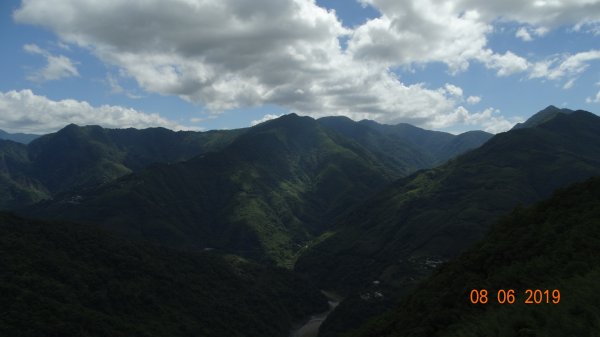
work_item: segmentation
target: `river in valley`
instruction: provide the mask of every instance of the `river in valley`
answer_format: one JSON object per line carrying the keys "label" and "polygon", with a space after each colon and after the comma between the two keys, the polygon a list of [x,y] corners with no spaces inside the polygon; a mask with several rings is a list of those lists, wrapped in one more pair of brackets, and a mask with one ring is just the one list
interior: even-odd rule
{"label": "river in valley", "polygon": [[304,324],[297,327],[290,333],[289,337],[317,337],[321,325],[325,320],[330,313],[335,309],[342,299],[341,297],[331,292],[321,291],[327,297],[330,307],[328,311],[311,316]]}

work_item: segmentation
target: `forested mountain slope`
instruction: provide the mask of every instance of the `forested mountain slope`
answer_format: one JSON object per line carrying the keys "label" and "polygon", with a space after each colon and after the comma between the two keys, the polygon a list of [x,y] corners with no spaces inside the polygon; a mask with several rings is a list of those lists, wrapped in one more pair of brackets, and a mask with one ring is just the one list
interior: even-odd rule
{"label": "forested mountain slope", "polygon": [[3,161],[0,173],[0,187],[8,191],[0,196],[0,209],[8,209],[30,204],[45,199],[49,199],[62,192],[93,187],[106,183],[155,163],[179,162],[207,152],[219,150],[246,130],[198,132],[176,132],[161,128],[154,128],[141,130],[133,129],[105,129],[98,126],[89,126],[81,127],[71,124],[57,132],[39,137],[27,145],[0,140],[0,157]]}
{"label": "forested mountain slope", "polygon": [[[597,251],[600,246],[600,178],[594,178],[558,192],[553,197],[530,208],[519,208],[495,223],[488,235],[456,260],[444,266],[387,314],[373,320],[353,336],[404,336],[408,337],[461,336],[596,336],[600,328],[600,256]],[[470,297],[472,289],[488,291],[489,302],[485,304],[471,304]],[[514,304],[499,304],[498,299],[499,289],[515,291]],[[541,290],[542,296],[533,295],[530,299],[534,304],[525,304],[528,298],[527,289]],[[543,293],[549,289],[548,297]]]}
{"label": "forested mountain slope", "polygon": [[155,336],[173,337],[190,335],[212,337],[251,336],[280,337],[286,335],[294,324],[309,314],[325,310],[328,306],[321,292],[287,270],[266,268],[233,256],[225,257],[210,253],[184,253],[144,243],[125,240],[96,227],[78,224],[26,220],[10,214],[0,213],[0,308],[0,336]]}
{"label": "forested mountain slope", "polygon": [[[322,329],[332,331],[346,326],[349,322],[357,324],[357,317],[374,314],[383,309],[434,270],[442,262],[450,259],[463,251],[486,234],[491,223],[520,204],[527,205],[547,197],[558,188],[600,174],[600,118],[588,112],[578,111],[569,114],[558,114],[552,119],[533,127],[518,129],[495,136],[482,146],[439,167],[419,172],[395,183],[339,220],[335,226],[303,254],[295,265],[296,270],[309,276],[325,289],[334,289],[350,295],[328,319]],[[373,281],[379,281],[378,289],[385,289],[388,296],[367,305],[360,295],[373,291]]]}

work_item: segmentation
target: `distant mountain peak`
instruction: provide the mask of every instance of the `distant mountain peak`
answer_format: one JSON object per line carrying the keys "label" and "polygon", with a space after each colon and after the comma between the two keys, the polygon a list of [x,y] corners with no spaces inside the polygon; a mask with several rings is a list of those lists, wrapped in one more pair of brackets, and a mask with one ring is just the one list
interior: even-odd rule
{"label": "distant mountain peak", "polygon": [[254,130],[261,130],[275,127],[290,128],[299,128],[309,126],[316,126],[317,122],[313,118],[306,116],[300,116],[295,113],[289,113],[274,119],[269,120],[263,123],[254,126]]}
{"label": "distant mountain peak", "polygon": [[563,114],[570,114],[575,111],[569,109],[563,108],[559,108],[553,105],[549,105],[549,106],[542,110],[538,112],[525,121],[526,122],[516,124],[512,129],[518,129],[534,127],[538,126],[554,118],[558,115]]}
{"label": "distant mountain peak", "polygon": [[320,122],[326,121],[324,122],[331,121],[336,121],[341,122],[354,123],[354,120],[353,120],[346,116],[341,115],[339,116],[327,116],[316,119]]}
{"label": "distant mountain peak", "polygon": [[39,137],[39,135],[32,134],[18,133],[10,133],[3,130],[0,130],[0,140],[8,140],[24,144],[27,144]]}
{"label": "distant mountain peak", "polygon": [[557,107],[553,105],[550,105],[548,106],[544,109],[539,112],[553,111],[557,111],[562,110]]}

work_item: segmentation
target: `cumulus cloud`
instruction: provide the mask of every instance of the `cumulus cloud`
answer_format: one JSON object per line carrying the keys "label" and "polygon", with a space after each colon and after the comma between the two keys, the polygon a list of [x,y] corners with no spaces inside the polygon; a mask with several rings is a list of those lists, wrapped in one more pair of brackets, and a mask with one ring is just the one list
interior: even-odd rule
{"label": "cumulus cloud", "polygon": [[515,35],[517,37],[526,42],[533,41],[534,37],[533,36],[541,37],[542,36],[546,34],[549,30],[549,29],[545,27],[529,28],[525,26],[523,26],[518,29]]}
{"label": "cumulus cloud", "polygon": [[472,113],[462,106],[460,106],[455,109],[453,113],[445,116],[441,116],[432,123],[432,126],[436,127],[440,127],[444,125],[453,125],[460,124],[480,127],[485,131],[492,133],[497,133],[506,131],[512,128],[517,123],[523,121],[517,118],[509,120],[506,119],[500,115],[498,110],[491,108],[486,109],[480,112]]}
{"label": "cumulus cloud", "polygon": [[[297,113],[318,116],[339,114],[358,119],[368,118],[384,122],[409,122],[426,126],[439,115],[451,114],[456,106],[456,98],[447,91],[429,88],[420,83],[408,85],[400,81],[385,63],[362,61],[352,52],[342,49],[338,38],[354,34],[343,26],[334,13],[319,7],[312,0],[259,0],[249,3],[231,0],[221,1],[173,1],[166,9],[162,1],[150,0],[141,5],[126,1],[99,2],[88,0],[65,0],[58,6],[39,0],[29,0],[13,14],[16,21],[46,26],[56,32],[65,42],[87,48],[105,62],[118,67],[147,91],[178,96],[186,100],[204,104],[208,111],[217,112],[233,108],[275,104]],[[460,49],[467,44],[451,47]]]}
{"label": "cumulus cloud", "polygon": [[82,125],[88,125],[92,124],[112,128],[123,128],[128,127],[143,128],[160,126],[176,130],[189,129],[172,121],[163,118],[156,114],[149,114],[125,107],[105,105],[95,107],[84,101],[78,101],[69,99],[57,101],[35,94],[30,90],[0,92],[0,129],[11,132],[21,132],[39,134],[53,132],[71,123]]}
{"label": "cumulus cloud", "polygon": [[466,8],[471,8],[476,10],[481,14],[482,18],[488,22],[495,20],[511,21],[525,24],[542,29],[538,33],[551,28],[562,26],[571,26],[575,27],[583,25],[594,25],[600,22],[600,2],[593,0],[539,0],[533,1],[511,0],[496,1],[480,0],[457,0],[452,2],[456,3],[458,10]]}
{"label": "cumulus cloud", "polygon": [[460,87],[450,84],[446,83],[448,84],[445,84],[445,89],[448,93],[452,95],[452,96],[461,97],[463,96],[463,91]]}
{"label": "cumulus cloud", "polygon": [[533,39],[527,28],[523,27],[522,27],[518,29],[515,35],[517,37],[527,42],[532,41]]}
{"label": "cumulus cloud", "polygon": [[54,55],[34,44],[27,44],[22,47],[27,53],[41,55],[46,59],[46,65],[42,68],[35,71],[28,75],[27,79],[34,82],[42,82],[61,79],[61,78],[74,77],[79,76],[79,73],[73,61],[64,55]]}
{"label": "cumulus cloud", "polygon": [[510,50],[503,54],[497,54],[488,49],[482,52],[479,58],[488,68],[497,70],[497,75],[501,77],[523,72],[527,71],[530,67],[530,63],[524,58],[514,54]]}
{"label": "cumulus cloud", "polygon": [[253,126],[254,126],[267,121],[278,118],[282,116],[282,114],[278,115],[272,114],[267,114],[260,118],[261,119],[251,121],[250,125]]}
{"label": "cumulus cloud", "polygon": [[469,61],[477,57],[487,44],[486,35],[492,31],[492,26],[486,22],[482,20],[478,11],[469,9],[459,12],[452,1],[441,2],[430,0],[415,1],[405,0],[396,1],[382,0],[364,0],[362,4],[368,4],[379,10],[382,15],[365,23],[354,31],[353,36],[348,45],[349,50],[359,59],[374,60],[392,65],[435,62],[445,62],[453,72],[464,70],[469,67]]}
{"label": "cumulus cloud", "polygon": [[467,103],[472,105],[477,104],[481,101],[481,97],[479,96],[469,96],[466,101],[467,101]]}
{"label": "cumulus cloud", "polygon": [[[443,61],[453,73],[467,70],[471,61],[479,62],[503,76],[526,72],[538,66],[510,51],[497,52],[488,47],[487,39],[496,21],[513,21],[525,26],[530,34],[562,25],[578,24],[593,25],[598,21],[598,5],[594,2],[560,0],[527,2],[512,0],[497,2],[478,0],[413,1],[407,0],[362,0],[363,5],[373,6],[382,14],[353,29],[344,28],[334,12],[318,7],[314,0],[256,0],[251,2],[231,0],[173,0],[166,7],[163,1],[149,0],[142,2],[120,1],[64,0],[58,4],[40,0],[27,0],[13,15],[16,21],[44,26],[55,32],[63,42],[86,48],[106,63],[117,67],[146,91],[178,96],[187,101],[203,104],[210,113],[236,108],[274,104],[294,112],[316,116],[339,114],[358,119],[367,118],[385,122],[408,122],[423,126],[444,125],[439,121],[477,121],[483,125],[485,118],[498,125],[504,122],[499,114],[473,113],[464,108],[460,111],[461,118],[453,117],[464,99],[447,87],[429,88],[422,84],[404,84],[392,71],[395,67]],[[340,45],[340,38],[347,39],[347,49]]]}
{"label": "cumulus cloud", "polygon": [[64,40],[90,49],[104,61],[120,67],[147,91],[177,95],[189,101],[204,103],[210,110],[216,111],[263,104],[269,101],[284,101],[298,99],[295,88],[302,89],[310,95],[311,78],[327,77],[340,57],[338,36],[347,33],[333,13],[325,10],[306,0],[262,0],[243,2],[233,0],[219,1],[171,1],[167,9],[161,0],[150,0],[140,4],[127,1],[114,1],[104,3],[88,0],[69,0],[61,2],[60,6],[50,6],[44,1],[33,0],[25,3],[13,16],[19,21],[43,25],[52,29]]}
{"label": "cumulus cloud", "polygon": [[523,25],[516,35],[524,40],[531,40],[534,36],[543,36],[552,28],[566,25],[576,27],[586,26],[597,27],[600,22],[600,1],[558,0],[523,1],[519,0],[490,1],[484,0],[446,0],[442,1],[426,0],[419,1],[405,0],[360,0],[362,4],[372,6],[381,12],[382,16],[371,20],[354,31],[353,39],[349,43],[349,48],[360,58],[387,62],[391,65],[434,62],[442,62],[447,64],[452,72],[467,70],[471,61],[478,61],[490,68],[496,69],[499,76],[506,76],[527,70],[529,65],[526,59],[509,51],[499,54],[487,48],[487,35],[493,31],[493,24],[497,22],[515,22]]}

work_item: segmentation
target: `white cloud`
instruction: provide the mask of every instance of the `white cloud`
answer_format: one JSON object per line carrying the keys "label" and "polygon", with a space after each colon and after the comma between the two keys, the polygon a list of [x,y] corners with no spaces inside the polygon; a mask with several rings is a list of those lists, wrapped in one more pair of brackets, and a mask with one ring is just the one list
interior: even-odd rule
{"label": "white cloud", "polygon": [[517,37],[524,41],[528,42],[533,40],[529,32],[526,27],[522,27],[518,29],[515,35]]}
{"label": "white cloud", "polygon": [[358,119],[367,118],[385,122],[409,122],[425,126],[438,116],[452,113],[457,103],[455,97],[446,92],[420,84],[406,85],[385,64],[359,60],[351,53],[342,49],[338,39],[350,33],[340,22],[333,12],[329,12],[309,0],[257,0],[250,3],[231,0],[221,1],[172,1],[166,11],[163,1],[150,0],[139,6],[126,1],[97,2],[89,0],[66,0],[50,7],[46,1],[31,0],[24,3],[14,14],[16,21],[46,26],[56,32],[64,42],[87,48],[105,62],[118,67],[147,91],[178,96],[186,100],[204,104],[209,112],[218,112],[229,109],[272,104],[284,107],[295,113],[316,116],[338,114]]}
{"label": "white cloud", "polygon": [[453,113],[449,115],[443,116],[434,122],[433,125],[452,125],[461,124],[482,127],[483,130],[492,133],[497,133],[506,131],[512,128],[517,123],[523,121],[519,119],[508,120],[500,115],[498,110],[491,108],[486,109],[480,112],[472,113],[462,106],[460,106],[455,109]]}
{"label": "white cloud", "polygon": [[487,43],[486,35],[492,31],[492,26],[486,22],[482,20],[478,11],[469,9],[459,12],[452,1],[441,2],[430,0],[415,1],[403,0],[398,1],[384,0],[370,0],[361,2],[374,6],[382,13],[381,17],[370,20],[355,30],[351,39],[348,44],[350,52],[358,59],[382,62],[391,65],[409,65],[414,63],[443,62],[447,64],[452,72],[464,71],[469,65],[469,61],[475,58],[485,47]]}
{"label": "white cloud", "polygon": [[547,34],[550,30],[546,27],[538,27],[533,30],[535,35],[538,35],[536,36],[541,37]]}
{"label": "white cloud", "polygon": [[538,37],[544,36],[545,34],[549,32],[549,29],[545,27],[535,27],[535,28],[523,26],[518,29],[515,35],[517,37],[524,41],[528,42],[533,40],[532,34]]}
{"label": "white cloud", "polygon": [[481,14],[483,19],[489,22],[497,19],[516,22],[542,28],[543,30],[560,26],[576,26],[584,24],[594,24],[600,22],[600,3],[596,0],[537,0],[533,1],[511,0],[496,1],[482,0],[457,0],[452,2],[456,4],[458,10],[466,8],[472,8],[478,10]]}
{"label": "white cloud", "polygon": [[590,97],[586,98],[586,103],[590,104],[591,103],[600,103],[600,91],[598,91],[598,92],[594,98]]}
{"label": "white cloud", "polygon": [[462,97],[463,95],[463,91],[460,87],[450,84],[446,83],[444,88],[450,95],[458,97]]}
{"label": "white cloud", "polygon": [[482,101],[480,96],[469,96],[466,101],[467,101],[467,103],[472,105],[477,104]]}
{"label": "white cloud", "polygon": [[549,65],[558,64],[552,68],[548,68],[546,73],[541,75],[550,79],[557,79],[565,77],[577,75],[585,71],[589,65],[590,62],[600,59],[600,50],[589,50],[591,51],[582,52],[572,55],[568,55],[561,60],[551,60]]}
{"label": "white cloud", "polygon": [[[383,122],[407,122],[423,126],[466,121],[500,120],[502,116],[461,111],[472,118],[452,118],[463,99],[446,87],[429,88],[422,84],[404,84],[390,69],[443,61],[452,73],[466,70],[471,62],[480,62],[501,76],[544,71],[542,67],[509,50],[500,52],[490,49],[487,39],[497,22],[510,21],[526,27],[529,35],[540,35],[560,25],[591,24],[598,21],[600,11],[596,2],[556,0],[531,2],[518,0],[494,1],[472,0],[419,1],[403,0],[362,0],[362,4],[374,7],[382,14],[351,30],[343,27],[334,12],[318,7],[314,0],[256,0],[251,2],[231,0],[172,0],[167,7],[160,0],[146,0],[143,6],[129,1],[66,0],[51,4],[43,0],[27,0],[13,15],[16,21],[44,26],[55,32],[63,42],[86,48],[106,63],[117,67],[146,91],[175,96],[206,106],[207,111],[216,113],[229,109],[273,104],[297,113],[318,116],[339,114],[358,119],[367,118]],[[348,38],[347,49],[340,47],[340,38]]]}
{"label": "white cloud", "polygon": [[34,44],[27,44],[22,47],[27,53],[42,55],[46,60],[46,65],[42,68],[35,71],[28,75],[27,79],[34,82],[42,82],[61,79],[61,78],[74,77],[79,76],[79,73],[74,63],[68,57],[61,55],[56,56]]}
{"label": "white cloud", "polygon": [[55,131],[71,123],[82,125],[88,125],[92,124],[112,128],[123,128],[128,127],[143,128],[161,126],[172,129],[179,130],[188,128],[161,117],[157,114],[148,114],[126,107],[104,105],[95,107],[84,101],[78,101],[69,99],[56,101],[35,94],[30,90],[0,92],[0,129],[12,132],[21,132],[41,134]]}
{"label": "white cloud", "polygon": [[23,47],[24,50],[29,53],[34,54],[39,54],[43,55],[48,53],[35,44],[25,44]]}
{"label": "white cloud", "polygon": [[527,71],[530,67],[530,63],[525,59],[509,51],[503,54],[494,54],[491,50],[487,49],[480,54],[479,58],[488,68],[497,70],[497,75],[501,77],[523,72]]}
{"label": "white cloud", "polygon": [[105,4],[90,0],[69,0],[50,6],[44,1],[33,0],[25,3],[14,15],[17,21],[43,25],[52,29],[65,41],[90,49],[104,61],[119,67],[148,91],[179,96],[189,101],[204,103],[209,110],[217,111],[246,106],[254,106],[270,102],[293,101],[299,97],[294,92],[297,87],[309,93],[313,78],[330,77],[342,57],[337,37],[347,33],[333,13],[316,6],[311,0],[257,0],[250,3],[232,0],[218,1],[171,1],[166,11],[164,1],[156,0],[145,1],[142,7],[127,1],[112,1]]}
{"label": "white cloud", "polygon": [[479,61],[498,71],[498,76],[505,76],[527,70],[528,61],[510,51],[499,54],[487,48],[487,35],[493,31],[493,25],[498,22],[514,22],[524,25],[517,33],[518,38],[533,39],[532,35],[543,36],[552,28],[567,25],[579,26],[588,25],[596,27],[600,20],[600,0],[545,0],[533,1],[511,0],[498,1],[476,0],[446,0],[442,1],[426,0],[417,1],[407,0],[359,0],[364,5],[371,5],[382,13],[381,17],[373,19],[356,29],[349,44],[350,49],[358,58],[385,62],[392,65],[403,65],[417,63],[442,62],[448,65],[452,73],[467,69],[471,61]]}
{"label": "white cloud", "polygon": [[589,66],[590,62],[600,60],[600,50],[589,50],[591,51],[582,52],[575,54],[566,54],[534,63],[531,67],[529,78],[540,78],[552,80],[560,80],[568,78],[567,82],[563,86],[564,89],[568,89],[573,86],[577,78],[577,76],[584,72]]}
{"label": "white cloud", "polygon": [[278,115],[272,114],[266,114],[260,119],[251,121],[250,126],[254,126],[267,121],[278,118],[282,116],[282,114]]}
{"label": "white cloud", "polygon": [[571,78],[570,80],[566,82],[563,86],[563,89],[568,89],[572,88],[576,80],[576,78]]}

